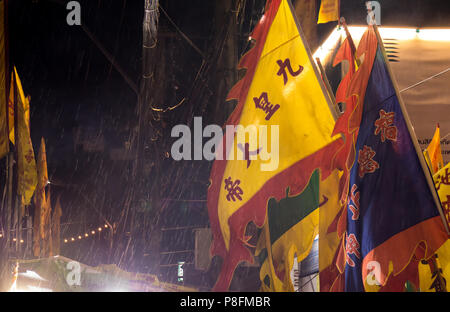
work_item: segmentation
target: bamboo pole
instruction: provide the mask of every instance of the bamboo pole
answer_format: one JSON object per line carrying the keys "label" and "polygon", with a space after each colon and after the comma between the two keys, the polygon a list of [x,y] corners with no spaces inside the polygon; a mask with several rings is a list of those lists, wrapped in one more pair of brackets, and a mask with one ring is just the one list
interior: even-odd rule
{"label": "bamboo pole", "polygon": [[324,69],[320,60],[321,59],[317,57],[316,60],[318,67],[322,77],[323,82],[324,82],[331,100],[333,103],[334,108],[338,114],[341,114],[341,110],[336,102],[336,99],[333,93],[333,91],[328,79],[326,75],[325,69]]}
{"label": "bamboo pole", "polygon": [[345,32],[346,32],[347,39],[349,42],[352,53],[358,66],[360,66],[360,62],[359,59],[356,58],[356,47],[350,33],[344,17],[341,17],[340,22],[343,27]]}
{"label": "bamboo pole", "polygon": [[424,158],[423,154],[420,147],[411,122],[404,103],[400,95],[399,89],[397,83],[395,79],[388,59],[386,53],[382,39],[379,33],[377,25],[374,24],[373,27],[375,31],[379,45],[383,55],[389,75],[393,85],[397,97],[410,135],[422,168],[424,174],[431,193],[437,209],[443,221],[446,230],[448,235],[450,235],[448,224],[444,214],[442,208],[438,195],[436,191],[432,177]]}

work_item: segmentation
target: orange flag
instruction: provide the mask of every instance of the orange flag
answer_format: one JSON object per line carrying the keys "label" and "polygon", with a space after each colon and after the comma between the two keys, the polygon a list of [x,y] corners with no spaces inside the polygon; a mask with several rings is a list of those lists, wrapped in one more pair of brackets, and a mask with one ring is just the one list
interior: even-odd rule
{"label": "orange flag", "polygon": [[[337,121],[334,129],[333,134],[341,134],[346,138],[345,143],[341,151],[337,156],[337,161],[343,171],[342,176],[339,180],[340,194],[342,194],[341,203],[345,203],[348,192],[348,184],[354,151],[352,148],[358,132],[350,130],[349,121],[356,106],[356,102],[355,97],[347,95],[351,80],[356,72],[355,59],[355,52],[350,33],[347,33],[347,37],[342,44],[335,57],[333,66],[337,66],[340,62],[347,61],[349,64],[349,69],[347,73],[343,78],[336,92],[336,103],[345,103],[345,111]],[[342,207],[335,205],[326,206],[321,210],[319,226],[319,269],[320,291],[331,291],[336,289],[336,281],[340,273],[335,264],[340,240],[336,226],[332,226]]]}

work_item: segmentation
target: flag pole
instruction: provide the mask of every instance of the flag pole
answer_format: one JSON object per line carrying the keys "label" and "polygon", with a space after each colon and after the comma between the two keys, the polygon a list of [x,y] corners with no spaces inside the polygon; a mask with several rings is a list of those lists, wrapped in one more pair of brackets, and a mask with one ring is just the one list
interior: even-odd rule
{"label": "flag pole", "polygon": [[356,47],[349,31],[348,27],[346,23],[345,17],[341,17],[340,19],[340,23],[343,27],[350,45],[350,46],[352,50],[353,55],[356,55]]}
{"label": "flag pole", "polygon": [[447,221],[442,209],[441,203],[437,194],[432,177],[429,170],[420,147],[412,125],[411,121],[407,112],[406,107],[400,95],[399,89],[396,81],[385,50],[383,42],[379,33],[378,28],[376,24],[373,25],[375,31],[379,45],[383,55],[388,72],[401,108],[408,130],[412,140],[424,174],[426,178],[428,185],[433,197],[436,206],[443,221],[446,230],[448,235],[450,235],[449,226],[448,221]]}
{"label": "flag pole", "polygon": [[334,108],[339,115],[341,112],[336,102],[336,99],[333,93],[332,88],[326,75],[325,69],[324,69],[320,60],[321,59],[317,57],[316,59],[317,65],[320,71],[322,78],[323,82],[324,82],[331,100],[333,103]]}

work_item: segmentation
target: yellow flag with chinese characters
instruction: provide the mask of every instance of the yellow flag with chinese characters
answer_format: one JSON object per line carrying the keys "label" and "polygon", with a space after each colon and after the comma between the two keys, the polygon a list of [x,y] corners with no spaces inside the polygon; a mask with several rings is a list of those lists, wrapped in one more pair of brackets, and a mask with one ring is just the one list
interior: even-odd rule
{"label": "yellow flag with chinese characters", "polygon": [[21,82],[16,69],[14,68],[17,97],[16,95],[17,103],[17,130],[18,136],[17,140],[18,168],[18,193],[23,196],[23,205],[29,205],[37,184],[37,176],[35,156],[30,136],[29,105],[29,100],[25,97]]}
{"label": "yellow flag with chinese characters", "polygon": [[318,24],[323,23],[327,23],[333,21],[338,21],[340,17],[340,0],[321,0],[321,4],[319,12],[318,23]]}
{"label": "yellow flag with chinese characters", "polygon": [[0,158],[6,156],[9,151],[9,145],[7,125],[7,98],[6,94],[7,90],[6,85],[6,77],[7,73],[6,64],[6,44],[5,21],[5,1],[1,1],[0,4]]}
{"label": "yellow flag with chinese characters", "polygon": [[[450,163],[438,171],[433,177],[436,189],[438,193],[442,206],[444,214],[448,225],[450,222]],[[442,269],[442,275],[446,281],[447,291],[450,291],[450,240],[448,240],[436,251],[437,257],[436,262],[440,265],[440,269]],[[436,276],[433,276],[430,265],[428,264],[419,263],[419,270],[420,290],[423,292],[435,292],[434,284]]]}
{"label": "yellow flag with chinese characters", "polygon": [[440,201],[442,205],[443,212],[448,225],[450,226],[450,163],[443,168],[438,171],[433,177],[436,189],[438,193]]}
{"label": "yellow flag with chinese characters", "polygon": [[[239,67],[247,69],[246,76],[231,89],[228,99],[238,99],[238,105],[228,120],[221,148],[217,154],[223,159],[216,158],[211,171],[211,184],[208,190],[208,208],[213,236],[212,253],[219,255],[224,259],[221,273],[214,289],[219,291],[228,289],[234,270],[240,261],[254,262],[253,253],[246,247],[249,239],[245,233],[247,224],[251,222],[261,228],[266,222],[268,200],[272,199],[278,202],[287,197],[296,199],[310,183],[316,185],[329,176],[334,169],[333,158],[343,144],[342,139],[332,136],[336,114],[317,69],[312,60],[311,54],[303,39],[289,2],[285,0],[273,0],[267,3],[265,13],[252,33],[252,37],[256,42],[254,47],[242,58]],[[316,207],[307,207],[313,212],[321,201],[316,191],[310,200]],[[305,220],[314,215],[298,212],[298,216]],[[317,232],[318,218],[312,230]],[[311,180],[316,169],[318,178]],[[307,247],[313,241],[303,244]],[[314,238],[313,232],[309,237]]]}

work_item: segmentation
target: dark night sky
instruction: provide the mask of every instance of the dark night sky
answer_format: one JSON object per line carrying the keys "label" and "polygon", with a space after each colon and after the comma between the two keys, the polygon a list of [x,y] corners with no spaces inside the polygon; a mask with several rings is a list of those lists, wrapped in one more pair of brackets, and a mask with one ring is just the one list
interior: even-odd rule
{"label": "dark night sky", "polygon": [[[26,93],[31,95],[31,131],[36,155],[42,135],[46,139],[48,165],[50,179],[62,184],[77,184],[93,203],[103,187],[108,186],[106,197],[112,197],[105,206],[116,204],[120,207],[120,185],[112,186],[125,177],[128,171],[122,167],[102,168],[102,157],[82,157],[73,152],[73,131],[77,126],[97,128],[103,130],[108,148],[122,146],[127,137],[126,129],[136,126],[134,111],[136,107],[136,95],[79,26],[68,26],[66,22],[67,9],[51,0],[10,0],[10,62],[16,65]],[[131,78],[137,82],[141,71],[142,53],[142,27],[144,0],[80,0],[82,12],[82,22],[115,57]],[[450,1],[424,0],[420,1],[390,0],[380,0],[382,11],[381,21],[383,26],[450,26]],[[209,41],[197,39],[211,36],[212,15],[214,0],[160,0],[161,4],[181,29],[203,50],[207,50]],[[74,199],[73,190],[65,187],[56,187],[55,194],[63,194],[66,199],[62,221],[75,220],[97,223],[102,221],[87,205]],[[190,68],[173,79],[183,88],[194,74],[200,60],[192,48],[180,39],[178,54],[186,53],[184,68]],[[345,16],[349,25],[365,23],[366,13],[363,0],[342,0],[341,15]],[[319,26],[320,37],[325,37],[334,24]],[[160,20],[161,26],[173,30],[161,13]]]}

